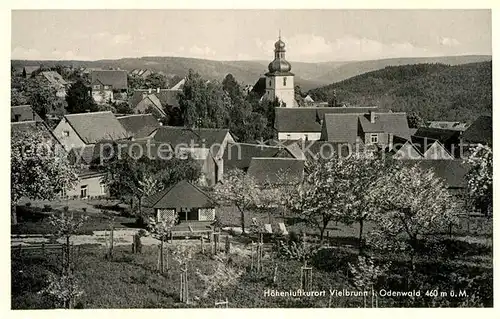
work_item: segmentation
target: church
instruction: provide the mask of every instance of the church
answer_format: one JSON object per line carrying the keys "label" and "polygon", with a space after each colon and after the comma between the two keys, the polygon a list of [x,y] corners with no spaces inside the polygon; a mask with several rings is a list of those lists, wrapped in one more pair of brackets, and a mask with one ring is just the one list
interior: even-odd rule
{"label": "church", "polygon": [[285,44],[281,39],[280,35],[278,40],[274,45],[274,59],[268,66],[268,71],[265,76],[260,78],[254,86],[253,91],[261,94],[261,100],[266,100],[273,101],[277,98],[281,103],[281,107],[297,107],[298,105],[295,99],[294,82],[294,75],[291,71],[291,64],[285,59]]}

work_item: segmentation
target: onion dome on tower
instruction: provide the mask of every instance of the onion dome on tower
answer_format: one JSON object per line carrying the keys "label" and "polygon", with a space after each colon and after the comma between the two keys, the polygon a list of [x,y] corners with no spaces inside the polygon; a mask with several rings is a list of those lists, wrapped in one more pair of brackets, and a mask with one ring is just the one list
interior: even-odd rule
{"label": "onion dome on tower", "polygon": [[291,70],[291,66],[289,62],[285,60],[285,43],[281,40],[281,36],[280,35],[278,41],[274,44],[275,48],[274,53],[275,51],[275,57],[274,59],[268,66],[269,73],[274,74],[278,74],[289,73]]}

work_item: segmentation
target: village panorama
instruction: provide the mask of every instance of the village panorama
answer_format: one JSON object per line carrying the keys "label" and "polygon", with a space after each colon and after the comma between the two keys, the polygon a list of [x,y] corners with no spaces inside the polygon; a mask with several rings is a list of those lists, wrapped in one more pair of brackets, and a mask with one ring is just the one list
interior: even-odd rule
{"label": "village panorama", "polygon": [[353,10],[289,11],[159,10],[129,11],[13,10],[12,15],[11,104],[11,309],[186,308],[384,308],[493,307],[493,215],[491,11],[487,10]]}

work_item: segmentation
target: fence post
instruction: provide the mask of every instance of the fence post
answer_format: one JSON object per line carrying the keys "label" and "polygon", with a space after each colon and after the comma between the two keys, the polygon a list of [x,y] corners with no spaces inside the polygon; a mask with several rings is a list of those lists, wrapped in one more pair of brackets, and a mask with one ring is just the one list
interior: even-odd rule
{"label": "fence post", "polygon": [[230,253],[230,246],[229,235],[226,236],[225,247],[225,251],[226,255]]}

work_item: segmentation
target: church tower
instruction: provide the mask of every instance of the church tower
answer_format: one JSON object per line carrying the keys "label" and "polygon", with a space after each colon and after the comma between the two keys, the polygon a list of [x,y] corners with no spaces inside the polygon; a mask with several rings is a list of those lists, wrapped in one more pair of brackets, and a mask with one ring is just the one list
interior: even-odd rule
{"label": "church tower", "polygon": [[290,72],[291,70],[291,64],[285,60],[285,44],[281,39],[280,35],[278,40],[275,44],[275,56],[273,61],[269,64],[268,69],[270,71],[265,74],[266,78],[266,88],[265,99],[271,101],[277,98],[287,107],[292,107],[296,106],[294,87],[294,74]]}

